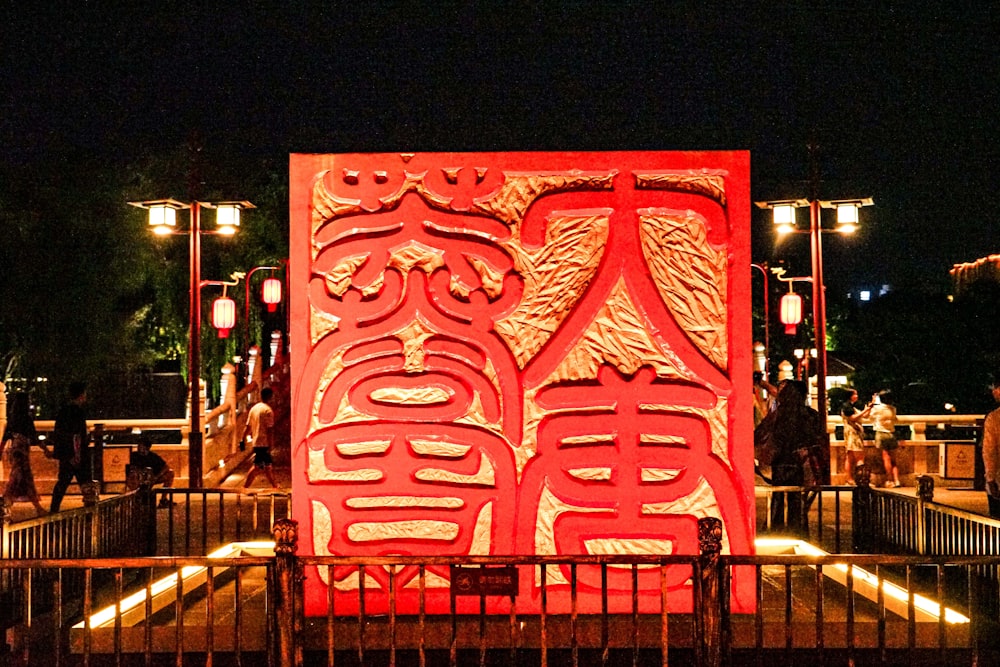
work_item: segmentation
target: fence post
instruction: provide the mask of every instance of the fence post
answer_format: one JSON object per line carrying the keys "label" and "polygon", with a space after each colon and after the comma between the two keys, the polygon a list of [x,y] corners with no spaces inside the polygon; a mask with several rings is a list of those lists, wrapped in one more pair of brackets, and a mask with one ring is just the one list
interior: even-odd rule
{"label": "fence post", "polygon": [[252,346],[248,351],[248,360],[246,384],[256,383],[257,387],[256,391],[259,392],[260,385],[262,377],[262,371],[261,367],[262,363],[259,346]]}
{"label": "fence post", "polygon": [[873,537],[876,530],[873,508],[874,495],[871,486],[871,469],[865,464],[859,464],[856,469],[855,474],[856,486],[852,491],[852,549],[854,553],[874,553],[874,542]]}
{"label": "fence post", "polygon": [[721,596],[730,594],[726,591],[720,591],[719,576],[722,541],[722,521],[715,517],[703,517],[698,519],[699,558],[701,567],[702,619],[703,636],[701,649],[705,664],[711,667],[719,667],[721,663]]}
{"label": "fence post", "polygon": [[[8,525],[13,522],[13,517],[11,507],[5,503],[4,497],[0,496],[0,558],[9,558],[9,552],[8,537],[9,533],[8,529]],[[0,652],[2,652],[2,645],[0,645]]]}
{"label": "fence post", "polygon": [[156,511],[156,498],[153,486],[153,477],[152,470],[144,467],[134,470],[139,483],[137,496],[143,515],[145,526],[146,539],[145,552],[140,554],[144,556],[153,556],[157,554],[158,547],[157,543],[158,537]]}
{"label": "fence post", "polygon": [[298,639],[294,631],[296,614],[295,610],[296,560],[298,533],[298,522],[291,519],[280,519],[273,524],[272,531],[275,543],[276,622],[277,626],[275,635],[278,641],[277,654],[280,667],[293,667],[301,662],[295,658],[302,655],[299,647],[294,644]]}
{"label": "fence post", "polygon": [[91,436],[92,446],[90,449],[90,481],[96,481],[98,485],[99,493],[103,493],[104,489],[103,453],[104,447],[104,423],[98,423],[94,425]]}
{"label": "fence post", "polygon": [[929,536],[928,532],[926,504],[933,502],[934,490],[934,482],[933,478],[927,475],[921,475],[916,478],[918,483],[917,492],[917,546],[918,554],[925,555],[929,552]]}

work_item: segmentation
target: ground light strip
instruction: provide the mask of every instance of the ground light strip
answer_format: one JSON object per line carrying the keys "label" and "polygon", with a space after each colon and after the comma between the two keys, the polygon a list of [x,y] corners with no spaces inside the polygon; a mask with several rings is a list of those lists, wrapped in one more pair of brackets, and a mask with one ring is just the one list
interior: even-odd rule
{"label": "ground light strip", "polygon": [[[176,587],[178,573],[174,573],[158,580],[146,588],[122,599],[118,605],[112,605],[92,614],[90,621],[90,627],[98,627],[111,623],[117,612],[124,616],[128,612],[136,609],[145,602],[147,593],[154,598]],[[804,541],[792,539],[758,538],[755,542],[757,554],[793,553],[797,555],[828,556],[828,553]],[[883,579],[882,584],[886,608],[902,617],[906,617],[909,594],[906,589]],[[230,543],[209,554],[207,558],[228,558],[246,551],[255,550],[273,553],[275,543],[271,541]],[[879,580],[875,575],[861,567],[851,566],[855,590],[871,601],[876,602]],[[916,613],[928,621],[938,621],[942,605],[924,596],[913,594],[913,603]],[[848,568],[847,564],[835,564],[823,568],[824,575],[846,586]],[[188,566],[181,569],[180,575],[185,582],[205,575],[208,568],[201,566]],[[945,621],[951,624],[966,624],[971,621],[968,617],[950,608],[944,607]],[[73,627],[79,629],[85,627],[82,621]]]}
{"label": "ground light strip", "polygon": [[[758,554],[793,553],[797,555],[826,556],[831,555],[806,541],[791,539],[758,538],[755,542]],[[883,579],[881,582],[886,608],[906,619],[910,595],[906,589]],[[879,580],[873,573],[857,566],[851,566],[855,590],[872,602],[876,602]],[[913,605],[919,620],[935,621],[939,619],[941,607],[939,603],[919,594],[913,594]],[[823,568],[824,575],[846,586],[848,568],[847,564],[835,564]],[[952,624],[966,624],[971,621],[968,617],[953,609],[944,607],[945,622]]]}
{"label": "ground light strip", "polygon": [[[154,598],[176,587],[178,573],[174,573],[160,579],[143,589],[122,599],[118,605],[111,605],[91,615],[90,622],[90,627],[99,627],[111,623],[115,617],[117,609],[123,615],[137,608],[145,602],[147,594]],[[272,540],[258,542],[236,542],[228,544],[207,555],[208,558],[224,558],[233,557],[242,552],[253,550],[264,550],[273,554],[275,544]],[[207,567],[201,566],[186,566],[179,571],[183,581],[187,582],[197,577],[201,577],[207,573]],[[73,627],[79,629],[84,627],[83,620]]]}

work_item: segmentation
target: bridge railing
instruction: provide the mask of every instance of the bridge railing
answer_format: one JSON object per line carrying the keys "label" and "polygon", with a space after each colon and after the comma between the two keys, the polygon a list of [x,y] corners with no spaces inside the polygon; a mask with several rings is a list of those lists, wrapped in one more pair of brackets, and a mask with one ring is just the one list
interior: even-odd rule
{"label": "bridge railing", "polygon": [[[87,422],[91,437],[88,465],[92,479],[98,481],[101,491],[123,489],[126,480],[125,467],[140,432],[153,436],[156,451],[174,471],[176,486],[189,486],[188,447],[191,422],[185,418],[157,419],[133,419],[94,419]],[[286,387],[289,370],[287,356],[276,359],[272,367],[262,372],[256,371],[242,388],[237,390],[235,380],[228,371],[223,373],[223,392],[221,404],[206,412],[203,393],[201,405],[204,426],[203,449],[204,472],[202,486],[211,487],[220,485],[229,473],[250,456],[252,452],[240,451],[238,439],[244,428],[249,409],[259,398],[260,387],[267,385]],[[58,461],[45,456],[40,448],[31,447],[30,462],[37,488],[43,493],[55,483],[58,473]],[[287,414],[289,405],[286,392],[276,392],[275,410],[277,419]],[[54,427],[54,420],[35,420],[36,429],[42,438],[50,438]],[[7,477],[4,461],[0,461],[0,481],[5,481]]]}
{"label": "bridge railing", "polygon": [[[812,555],[790,550],[750,556],[720,555],[721,541],[704,540],[700,554],[655,556],[471,557],[327,557],[298,555],[295,521],[278,521],[274,529],[274,555],[264,555],[245,545],[209,556],[1,562],[0,572],[18,572],[26,590],[51,591],[23,597],[7,609],[11,659],[27,665],[95,664],[105,656],[118,664],[148,664],[155,660],[188,664],[192,659],[249,664],[396,664],[400,662],[459,665],[505,662],[512,664],[687,664],[708,666],[817,660],[817,664],[884,663],[906,657],[911,664],[992,665],[998,660],[995,600],[984,600],[976,578],[976,568],[1000,566],[1000,557],[868,555]],[[444,613],[430,613],[424,601],[435,570],[453,567],[512,568],[539,590],[536,599],[481,590],[468,597],[453,587]],[[351,611],[329,604],[320,616],[304,615],[303,577],[306,569],[326,574],[328,601],[356,594]],[[632,604],[598,613],[579,612],[578,594],[609,600],[608,575],[591,578],[592,570],[617,573],[616,582],[632,580]],[[674,568],[687,569],[692,586],[665,594],[666,586],[640,607],[638,582]],[[755,591],[752,612],[734,613],[728,592],[736,570],[751,572]],[[60,585],[72,573],[84,583],[81,596],[65,596]],[[401,612],[395,601],[403,594],[420,599],[418,609]],[[344,571],[356,570],[354,588],[343,588]],[[370,590],[364,585],[375,572],[385,584]],[[366,609],[364,598],[374,593],[382,603]],[[546,576],[558,570],[569,579]]]}
{"label": "bridge railing", "polygon": [[[975,478],[974,467],[976,456],[976,443],[983,416],[978,414],[945,414],[941,415],[899,415],[896,431],[900,446],[895,455],[901,476],[907,485],[914,485],[916,476],[931,475],[938,479],[966,480],[970,482]],[[843,426],[840,416],[829,416],[827,420],[827,431],[830,436],[831,454],[831,479],[836,483],[845,481],[846,452],[843,439]],[[870,424],[866,429],[865,462],[877,477],[884,482],[881,455],[874,445],[874,434]]]}

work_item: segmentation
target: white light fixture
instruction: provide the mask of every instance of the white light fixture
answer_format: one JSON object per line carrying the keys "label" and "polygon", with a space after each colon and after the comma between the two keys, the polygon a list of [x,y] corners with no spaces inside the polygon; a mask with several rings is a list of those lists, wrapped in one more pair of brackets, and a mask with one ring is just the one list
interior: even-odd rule
{"label": "white light fixture", "polygon": [[237,232],[240,226],[241,215],[241,211],[247,209],[255,208],[253,204],[248,201],[224,201],[212,204],[216,210],[216,232],[221,235],[231,236]]}
{"label": "white light fixture", "polygon": [[837,216],[836,223],[834,231],[843,234],[852,234],[857,230],[859,223],[859,208],[873,205],[873,198],[860,198],[858,199],[835,200],[829,201],[820,201],[819,203],[822,208],[832,208],[836,210]]}
{"label": "white light fixture", "polygon": [[218,204],[216,214],[216,224],[217,230],[220,234],[229,235],[235,234],[240,224],[240,208],[234,204]]}
{"label": "white light fixture", "polygon": [[158,235],[165,235],[170,234],[176,225],[176,209],[170,207],[162,204],[149,206],[149,218],[148,222],[154,233]]}
{"label": "white light fixture", "polygon": [[800,295],[790,292],[783,296],[780,303],[780,320],[786,327],[785,333],[789,335],[795,335],[797,326],[802,320],[802,300]]}
{"label": "white light fixture", "polygon": [[858,206],[854,203],[842,203],[837,205],[837,231],[847,234],[853,233],[856,231],[858,223]]}
{"label": "white light fixture", "polygon": [[791,204],[778,204],[773,207],[773,222],[779,234],[788,233],[795,230],[795,213],[796,207]]}

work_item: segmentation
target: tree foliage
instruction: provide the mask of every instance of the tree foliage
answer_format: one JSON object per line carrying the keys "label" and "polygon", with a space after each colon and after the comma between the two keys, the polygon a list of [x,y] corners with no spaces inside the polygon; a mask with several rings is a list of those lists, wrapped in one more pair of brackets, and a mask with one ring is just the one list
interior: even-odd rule
{"label": "tree foliage", "polygon": [[[187,350],[189,275],[188,236],[157,238],[148,233],[144,211],[128,206],[126,202],[172,197],[182,201],[252,200],[258,208],[245,215],[240,234],[236,238],[203,237],[202,278],[218,281],[259,264],[280,263],[287,255],[287,176],[263,160],[234,160],[223,170],[215,165],[228,163],[206,156],[197,143],[160,154],[146,155],[132,163],[68,161],[58,174],[33,170],[30,165],[6,166],[0,174],[0,216],[5,232],[0,254],[4,276],[0,283],[0,371],[10,385],[28,381],[35,400],[45,411],[54,408],[70,380],[85,379],[93,386],[113,382],[116,377],[150,370],[165,362],[183,369]],[[203,378],[217,380],[220,366],[238,352],[239,338],[223,344],[211,341],[210,308],[204,304]],[[242,319],[243,285],[232,292]],[[218,295],[205,288],[204,303]],[[179,227],[188,222],[181,214]]]}
{"label": "tree foliage", "polygon": [[946,295],[907,290],[892,292],[870,303],[856,305],[839,314],[834,325],[837,331],[837,352],[857,362],[857,370],[850,380],[863,391],[888,388],[903,394],[920,394],[921,398],[914,407],[936,408],[939,412],[945,402],[953,403],[959,412],[978,413],[990,408],[989,394],[986,388],[996,372],[1000,371],[1000,318],[997,307],[1000,302],[1000,284],[982,283],[952,301]]}

